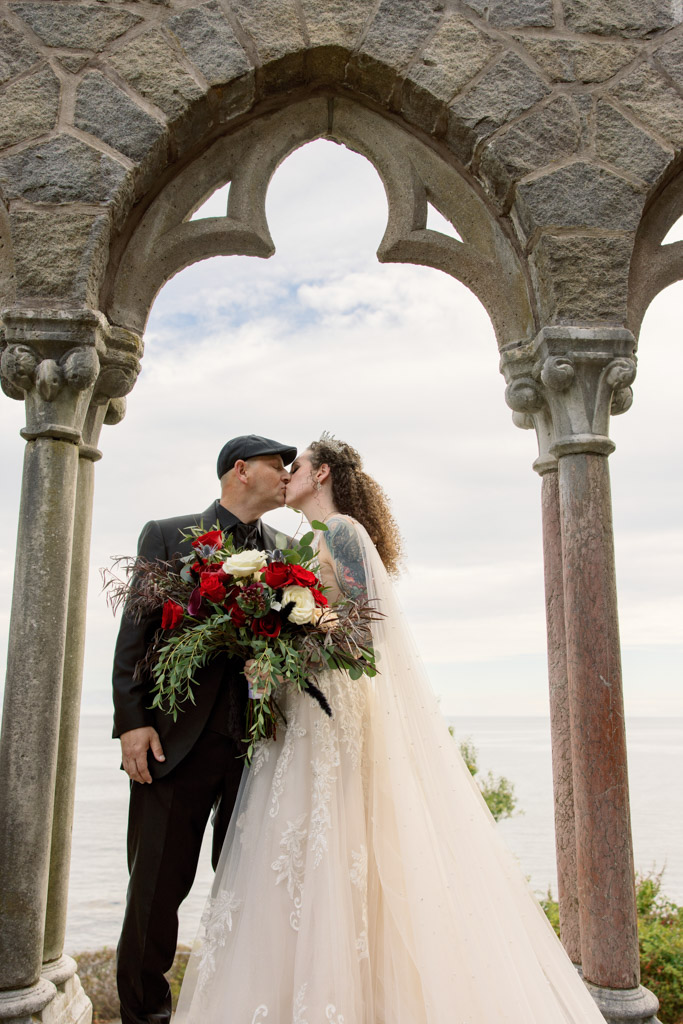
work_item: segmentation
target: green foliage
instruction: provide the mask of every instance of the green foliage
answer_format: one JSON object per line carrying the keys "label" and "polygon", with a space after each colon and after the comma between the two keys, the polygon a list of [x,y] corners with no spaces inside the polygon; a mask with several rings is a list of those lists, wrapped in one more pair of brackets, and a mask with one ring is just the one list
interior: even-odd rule
{"label": "green foliage", "polygon": [[[516,813],[520,813],[517,808],[517,798],[514,792],[514,785],[504,776],[495,777],[490,770],[485,777],[477,780],[480,791],[493,817],[497,821],[512,817]],[[460,754],[472,776],[476,776],[480,773],[477,761],[477,751],[471,739],[467,737],[459,743]],[[450,735],[454,736],[454,727],[449,727]]]}
{"label": "green foliage", "polygon": [[[660,1002],[659,1020],[664,1024],[681,1024],[683,1020],[683,908],[664,897],[661,892],[663,871],[636,876],[636,899],[638,918],[641,976],[641,983],[655,994]],[[541,900],[541,905],[559,935],[559,906],[549,890],[545,899]]]}
{"label": "green foliage", "polygon": [[[93,1024],[105,1024],[120,1018],[120,1009],[116,985],[116,951],[108,946],[99,950],[75,954],[79,978],[84,989],[93,1004]],[[189,947],[180,945],[177,950],[173,964],[167,976],[171,990],[174,1011],[190,953]]]}
{"label": "green foliage", "polygon": [[514,785],[506,778],[502,776],[495,778],[490,770],[484,779],[479,780],[479,788],[496,822],[511,817],[517,812],[517,799],[514,792]]}
{"label": "green foliage", "polygon": [[661,893],[663,871],[638,876],[636,882],[641,972],[642,984],[654,992],[659,999],[661,1008],[658,1017],[662,1024],[679,1024],[683,1019],[683,908],[664,897]]}
{"label": "green foliage", "polygon": [[550,886],[548,888],[546,896],[539,901],[546,915],[557,935],[560,936],[559,902],[554,899]]}

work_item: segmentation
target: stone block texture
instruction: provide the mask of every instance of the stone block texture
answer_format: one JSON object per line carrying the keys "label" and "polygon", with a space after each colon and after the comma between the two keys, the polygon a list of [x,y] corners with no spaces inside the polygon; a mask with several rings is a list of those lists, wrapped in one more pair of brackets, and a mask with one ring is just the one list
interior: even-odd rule
{"label": "stone block texture", "polygon": [[220,6],[214,2],[184,10],[170,18],[168,26],[186,57],[200,72],[211,86],[240,77],[252,69],[252,64]]}
{"label": "stone block texture", "polygon": [[180,116],[190,103],[203,95],[203,89],[188,72],[183,65],[183,54],[175,40],[160,29],[154,29],[143,36],[139,36],[118,50],[109,58],[109,64],[130,86],[163,111],[166,116],[172,120]]}
{"label": "stone block texture", "polygon": [[39,56],[22,34],[11,26],[6,20],[2,19],[0,23],[0,85],[19,73],[27,70],[39,60]]}
{"label": "stone block texture", "polygon": [[562,237],[543,235],[530,256],[530,267],[539,300],[539,312],[543,321],[550,323],[623,323],[627,315],[626,304],[632,241],[628,236],[601,237],[576,235]]}
{"label": "stone block texture", "polygon": [[142,21],[141,16],[130,11],[115,9],[113,5],[93,4],[82,5],[68,2],[48,3],[21,2],[10,4],[10,9],[27,24],[43,43],[51,47],[64,47],[100,51],[112,40],[122,35]]}
{"label": "stone block texture", "polygon": [[518,193],[520,198],[519,213],[528,236],[539,226],[587,227],[614,230],[636,230],[642,207],[643,193],[629,182],[603,169],[581,161],[578,161],[519,185]]}
{"label": "stone block texture", "polygon": [[563,6],[566,26],[575,32],[596,34],[608,36],[647,37],[674,27],[677,22],[675,5],[668,0],[584,0],[564,0]]}
{"label": "stone block texture", "polygon": [[552,0],[467,0],[467,5],[481,17],[498,27],[552,27],[554,23],[554,10]]}
{"label": "stone block texture", "polygon": [[447,140],[456,147],[460,141],[460,152],[467,161],[475,145],[510,121],[516,118],[550,94],[550,88],[536,72],[515,53],[506,53],[491,66],[487,68],[475,83],[452,103],[449,109],[449,126]]}
{"label": "stone block texture", "polygon": [[305,22],[305,29],[312,46],[337,46],[352,49],[359,43],[364,27],[372,17],[376,5],[370,0],[331,0],[323,5],[317,0],[300,0]]}
{"label": "stone block texture", "polygon": [[41,135],[55,127],[59,110],[60,90],[60,83],[50,67],[43,68],[27,76],[14,79],[7,84],[0,98],[0,149]]}
{"label": "stone block texture", "polygon": [[[633,239],[652,190],[664,179],[683,146],[683,45],[676,5],[669,0],[357,0],[62,0],[1,0],[0,5],[0,192],[17,227],[12,236],[19,288],[34,294],[84,294],[100,270],[84,270],[84,260],[96,261],[93,227],[81,218],[96,215],[111,232],[159,181],[172,176],[172,163],[193,159],[211,140],[252,114],[303,97],[308,89],[329,89],[385,112],[462,168],[520,250],[535,247],[535,282],[557,274],[560,285],[544,288],[544,308],[570,308],[570,279],[577,271],[569,247],[541,239],[559,230],[585,238],[605,232]],[[29,242],[28,224],[46,203],[56,207],[65,225],[63,252]]]}
{"label": "stone block texture", "polygon": [[163,134],[164,125],[140,106],[116,85],[99,72],[90,72],[84,76],[77,90],[74,123],[78,128],[95,136],[133,160],[142,160],[154,142]]}
{"label": "stone block texture", "polygon": [[22,199],[37,203],[69,203],[73,202],[106,203],[114,199],[127,172],[125,167],[107,155],[69,135],[60,135],[0,158],[0,186],[6,199]]}

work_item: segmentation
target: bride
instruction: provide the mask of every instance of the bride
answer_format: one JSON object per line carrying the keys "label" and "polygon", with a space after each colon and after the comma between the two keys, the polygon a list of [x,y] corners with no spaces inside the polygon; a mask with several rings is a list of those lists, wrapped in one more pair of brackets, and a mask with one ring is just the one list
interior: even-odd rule
{"label": "bride", "polygon": [[330,719],[313,700],[284,685],[282,697],[287,726],[276,739],[260,743],[244,776],[197,941],[189,962],[175,1018],[176,1024],[556,1024],[605,1022],[495,829],[494,822],[441,716],[388,578],[396,572],[401,542],[382,490],[363,470],[357,451],[325,434],[294,461],[286,502],[328,526],[318,537],[320,569],[330,601],[367,594],[384,615],[371,625],[379,675],[352,681],[345,672],[329,672],[321,679],[334,713]]}

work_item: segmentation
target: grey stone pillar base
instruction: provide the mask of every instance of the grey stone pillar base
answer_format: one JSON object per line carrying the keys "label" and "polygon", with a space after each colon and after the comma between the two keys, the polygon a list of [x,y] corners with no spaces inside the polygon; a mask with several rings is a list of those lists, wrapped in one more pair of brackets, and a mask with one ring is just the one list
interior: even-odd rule
{"label": "grey stone pillar base", "polygon": [[42,976],[54,984],[57,990],[55,997],[35,1019],[42,1024],[92,1024],[92,1004],[82,987],[76,972],[77,965],[73,958],[63,954],[59,959],[44,966]]}
{"label": "grey stone pillar base", "polygon": [[659,1001],[653,993],[641,986],[635,988],[622,990],[599,987],[589,982],[585,982],[586,986],[593,997],[608,1024],[659,1024],[656,1015],[659,1008]]}
{"label": "grey stone pillar base", "polygon": [[56,993],[55,985],[46,979],[41,978],[36,984],[25,989],[7,990],[0,992],[0,1024],[34,1024],[36,1014],[40,1013],[53,999]]}

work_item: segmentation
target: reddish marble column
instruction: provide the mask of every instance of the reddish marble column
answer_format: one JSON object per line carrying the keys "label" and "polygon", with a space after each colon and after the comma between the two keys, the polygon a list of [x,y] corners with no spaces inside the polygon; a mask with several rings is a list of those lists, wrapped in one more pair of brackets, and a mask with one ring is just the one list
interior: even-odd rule
{"label": "reddish marble column", "polygon": [[555,833],[561,939],[570,958],[577,965],[581,963],[574,800],[572,769],[571,733],[567,671],[561,528],[560,516],[558,474],[556,469],[545,469],[542,476],[542,513],[548,660],[553,777]]}
{"label": "reddish marble column", "polygon": [[559,491],[563,549],[567,665],[571,724],[581,956],[584,977],[589,983],[609,989],[632,989],[639,985],[639,963],[619,642],[608,463],[605,455],[584,452],[559,456]]}

